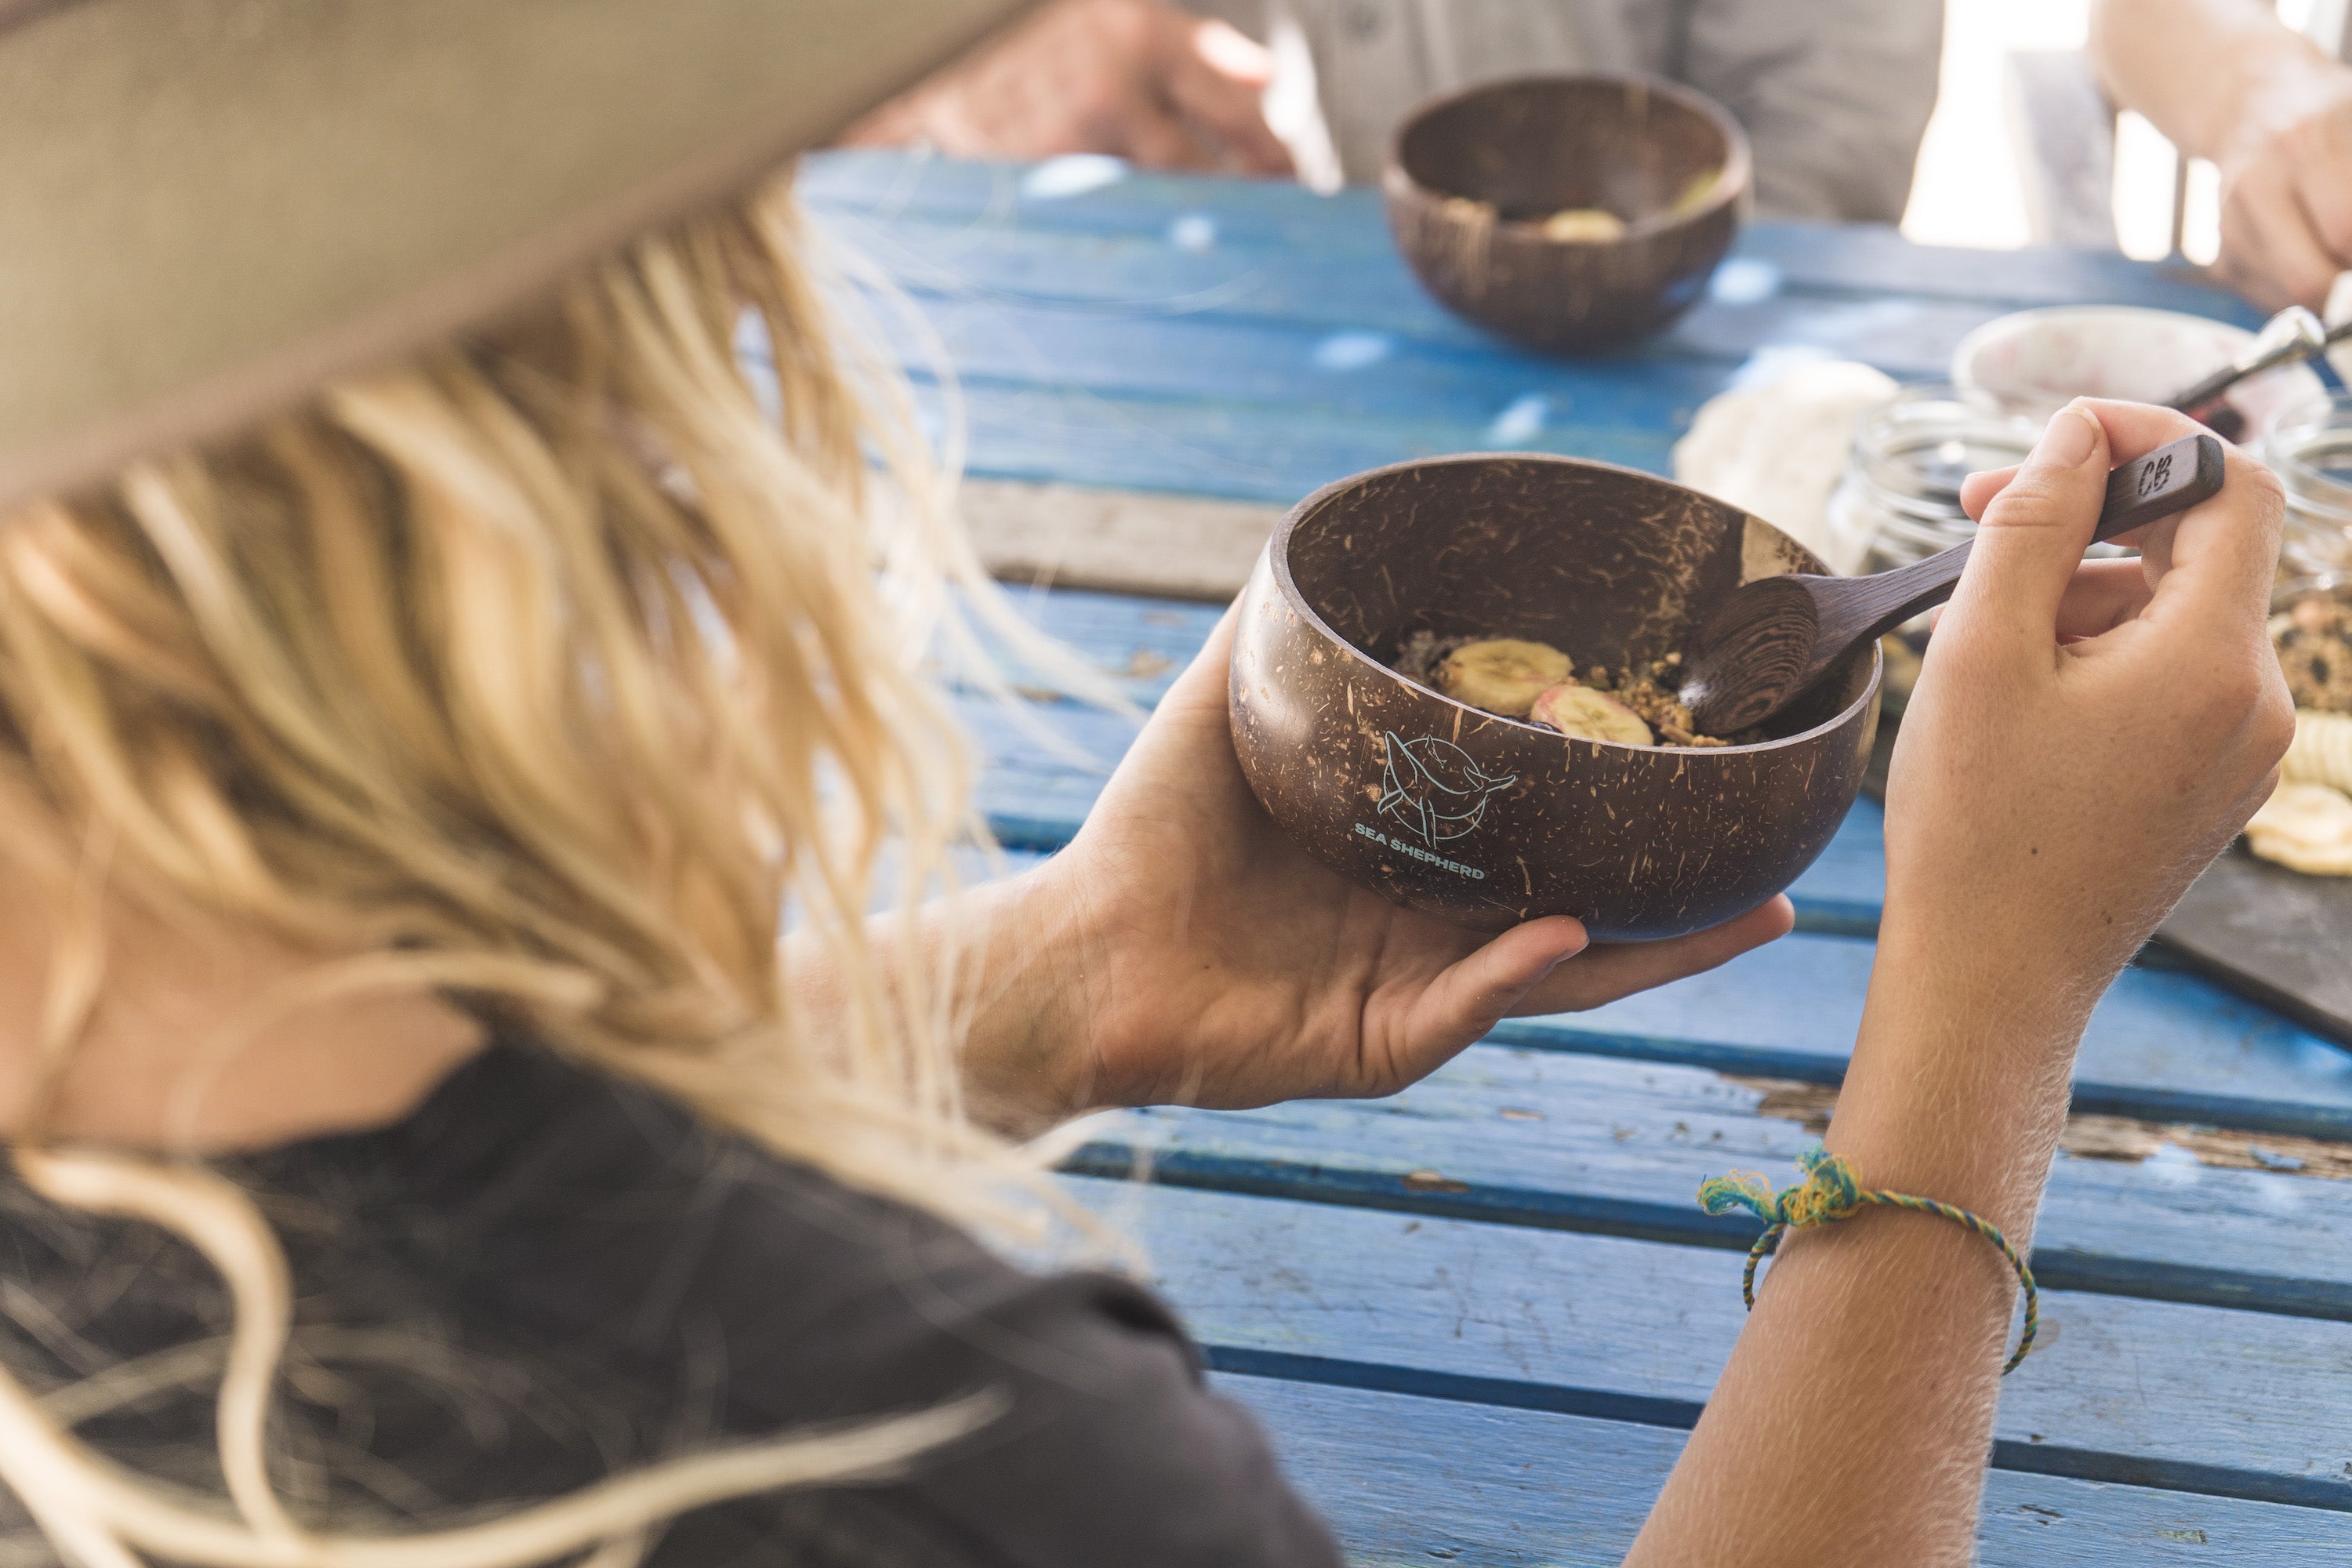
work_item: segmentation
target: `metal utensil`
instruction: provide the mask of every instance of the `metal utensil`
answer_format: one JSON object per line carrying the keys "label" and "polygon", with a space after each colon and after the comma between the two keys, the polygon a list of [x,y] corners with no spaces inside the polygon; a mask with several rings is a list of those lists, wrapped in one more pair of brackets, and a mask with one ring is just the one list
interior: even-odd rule
{"label": "metal utensil", "polygon": [[2233,411],[2211,408],[2226,392],[2248,377],[2276,367],[2306,360],[2352,331],[2352,321],[2330,332],[2312,311],[2303,306],[2291,306],[2273,316],[2258,332],[2253,342],[2232,362],[2167,400],[2165,406],[2189,413],[2232,440],[2243,432],[2243,419]]}

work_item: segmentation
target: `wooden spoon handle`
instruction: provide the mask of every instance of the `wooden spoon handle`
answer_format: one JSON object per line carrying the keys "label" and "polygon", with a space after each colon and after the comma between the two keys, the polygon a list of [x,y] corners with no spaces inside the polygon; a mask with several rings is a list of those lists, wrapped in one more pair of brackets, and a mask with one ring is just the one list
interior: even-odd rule
{"label": "wooden spoon handle", "polygon": [[2179,439],[2111,471],[2102,510],[2093,540],[2106,541],[2203,502],[2220,492],[2224,483],[2225,458],[2221,441],[2210,434],[2199,434]]}
{"label": "wooden spoon handle", "polygon": [[[2222,488],[2225,462],[2221,442],[2211,435],[2199,434],[2170,443],[2112,470],[2094,541],[2106,541],[2209,500]],[[1832,613],[1824,616],[1815,647],[1840,652],[1864,638],[1880,637],[1951,596],[1969,556],[1973,539],[1906,567],[1855,580]]]}

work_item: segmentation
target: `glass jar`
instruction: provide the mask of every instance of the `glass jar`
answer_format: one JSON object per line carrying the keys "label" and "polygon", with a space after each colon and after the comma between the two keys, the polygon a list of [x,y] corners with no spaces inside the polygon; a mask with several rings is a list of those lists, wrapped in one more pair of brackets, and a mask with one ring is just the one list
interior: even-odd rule
{"label": "glass jar", "polygon": [[1910,563],[1966,541],[1975,530],[1960,505],[1960,483],[1969,473],[2007,467],[2024,460],[2039,434],[2039,427],[2028,420],[1995,414],[1965,401],[1947,384],[1910,386],[1860,421],[1846,471],[1829,504],[1830,532],[1842,555],[1861,573],[1874,573]]}
{"label": "glass jar", "polygon": [[2262,437],[2261,455],[2282,482],[2287,501],[2280,567],[2281,585],[2327,586],[2352,580],[2352,394],[2340,394],[2289,405],[2275,416]]}

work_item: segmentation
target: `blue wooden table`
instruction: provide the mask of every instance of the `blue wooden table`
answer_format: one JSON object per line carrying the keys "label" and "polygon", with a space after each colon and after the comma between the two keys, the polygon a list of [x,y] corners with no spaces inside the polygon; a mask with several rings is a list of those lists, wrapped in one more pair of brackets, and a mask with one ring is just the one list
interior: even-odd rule
{"label": "blue wooden table", "polygon": [[[1226,1388],[1261,1412],[1295,1477],[1365,1564],[1608,1564],[1629,1543],[1740,1327],[1739,1262],[1752,1228],[1693,1206],[1698,1178],[1738,1163],[1781,1173],[1813,1136],[1842,1074],[1863,999],[1884,881],[1879,812],[1865,801],[1796,889],[1800,931],[1711,973],[1588,1014],[1514,1022],[1393,1100],[1299,1104],[1244,1114],[1157,1110],[1097,1118],[1068,1167],[1070,1188],[1139,1238]],[[1971,325],[2023,305],[2113,300],[2249,319],[2197,282],[2106,256],[1923,250],[1882,229],[1756,224],[1698,309],[1638,355],[1569,363],[1517,353],[1436,310],[1399,265],[1367,193],[1320,198],[1284,185],[1131,176],[1106,160],[1065,160],[1028,169],[839,153],[811,162],[803,190],[823,222],[916,298],[958,380],[977,475],[1287,502],[1340,474],[1418,454],[1511,447],[1600,457],[1660,471],[1698,404],[1769,355],[1827,352],[1926,378]],[[2127,970],[2095,1013],[2076,1069],[2074,1125],[2053,1173],[2033,1262],[2044,1286],[2042,1347],[2004,1386],[1981,1526],[1985,1563],[2352,1564],[2352,1056],[2192,975],[2146,965]],[[1033,614],[1150,701],[1216,618],[1201,604],[1066,591],[1034,596]],[[1082,821],[1102,773],[1055,756],[985,700],[963,707],[990,759],[984,799],[1001,838],[1018,852],[1051,853]],[[1107,764],[1132,733],[1118,718],[1041,699],[1036,714]],[[936,413],[940,364],[911,332],[899,348]],[[1148,1153],[1151,1184],[1127,1180]]]}

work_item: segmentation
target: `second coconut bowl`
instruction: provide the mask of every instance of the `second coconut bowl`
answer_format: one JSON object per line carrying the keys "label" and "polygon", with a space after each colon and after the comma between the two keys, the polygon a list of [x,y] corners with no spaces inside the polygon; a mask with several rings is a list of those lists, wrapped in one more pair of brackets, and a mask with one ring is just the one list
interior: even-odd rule
{"label": "second coconut bowl", "polygon": [[[1396,135],[1382,180],[1388,216],[1400,249],[1425,288],[1447,308],[1503,336],[1549,353],[1590,353],[1622,347],[1663,328],[1697,301],[1736,234],[1749,201],[1750,157],[1746,137],[1728,112],[1686,87],[1646,78],[1590,75],[1524,79],[1486,84],[1427,103],[1410,116]],[[1562,239],[1546,233],[1545,218],[1566,209],[1606,212],[1626,226],[1613,239]]]}
{"label": "second coconut bowl", "polygon": [[1649,749],[1585,740],[1467,707],[1390,668],[1408,637],[1519,637],[1549,642],[1585,666],[1639,664],[1680,649],[1688,627],[1741,583],[1782,573],[1826,570],[1808,550],[1738,509],[1649,475],[1592,462],[1528,454],[1431,458],[1373,470],[1324,488],[1292,510],[1272,538],[1242,598],[1230,676],[1231,727],[1244,776],[1275,820],[1318,861],[1394,902],[1471,928],[1495,931],[1539,915],[1575,915],[1597,941],[1655,940],[1685,934],[1732,919],[1787,888],[1823,850],[1859,791],[1876,728],[1881,666],[1875,644],[1859,649],[1753,745]]}

